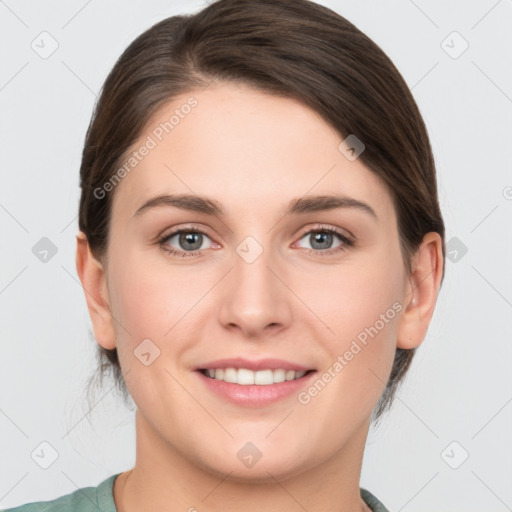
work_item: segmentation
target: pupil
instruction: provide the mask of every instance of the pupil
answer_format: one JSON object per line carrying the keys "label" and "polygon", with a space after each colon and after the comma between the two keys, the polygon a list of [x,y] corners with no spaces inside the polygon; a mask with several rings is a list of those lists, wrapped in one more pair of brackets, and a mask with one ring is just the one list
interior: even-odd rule
{"label": "pupil", "polygon": [[[179,242],[182,247],[189,250],[195,250],[200,248],[202,244],[202,233],[195,233],[189,232],[180,234],[180,238]],[[187,244],[192,244],[188,246]]]}
{"label": "pupil", "polygon": [[[315,249],[324,249],[329,248],[332,242],[332,233],[318,232],[316,233],[311,235],[312,239],[312,241],[311,246]],[[316,246],[317,242],[321,246]],[[327,245],[322,245],[322,242],[325,244]]]}

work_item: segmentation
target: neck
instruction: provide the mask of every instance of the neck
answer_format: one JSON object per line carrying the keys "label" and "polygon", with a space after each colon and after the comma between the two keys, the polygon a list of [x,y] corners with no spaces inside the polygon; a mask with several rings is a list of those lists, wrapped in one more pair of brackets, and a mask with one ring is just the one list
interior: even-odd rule
{"label": "neck", "polygon": [[256,482],[233,478],[232,474],[218,474],[193,462],[155,433],[137,409],[136,416],[137,450],[135,468],[117,477],[114,487],[114,499],[118,512],[134,512],[138,510],[181,510],[191,512],[201,512],[212,510],[255,512],[267,511],[304,510],[309,512],[370,511],[360,497],[359,484],[363,453],[370,421],[364,423],[351,439],[336,453],[318,465],[285,477],[266,472],[266,477]]}

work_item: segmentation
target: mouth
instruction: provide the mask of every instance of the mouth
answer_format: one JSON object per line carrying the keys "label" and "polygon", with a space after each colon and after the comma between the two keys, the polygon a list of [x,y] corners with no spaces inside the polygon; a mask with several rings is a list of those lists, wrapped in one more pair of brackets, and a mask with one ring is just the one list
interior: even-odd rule
{"label": "mouth", "polygon": [[226,367],[228,368],[218,368],[200,369],[199,371],[208,378],[229,383],[247,386],[251,385],[266,386],[285,382],[298,380],[316,370],[302,370],[298,371],[281,368],[275,369],[266,369],[255,371],[245,368]]}
{"label": "mouth", "polygon": [[232,358],[205,363],[196,369],[196,373],[207,390],[223,400],[230,402],[239,406],[254,407],[264,407],[296,395],[303,387],[307,386],[312,377],[317,371],[312,368],[280,359],[268,359],[253,361],[241,358]]}

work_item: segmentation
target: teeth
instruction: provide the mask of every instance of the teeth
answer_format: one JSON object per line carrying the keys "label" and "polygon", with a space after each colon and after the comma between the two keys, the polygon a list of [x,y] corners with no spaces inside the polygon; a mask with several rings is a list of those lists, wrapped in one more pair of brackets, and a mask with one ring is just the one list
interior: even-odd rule
{"label": "teeth", "polygon": [[241,385],[269,385],[298,379],[304,376],[306,372],[280,369],[273,370],[269,369],[257,371],[253,371],[248,369],[242,368],[237,369],[233,368],[222,368],[217,369],[209,369],[205,371],[206,375],[216,380],[222,380],[229,383],[235,383]]}
{"label": "teeth", "polygon": [[274,383],[278,383],[286,381],[285,380],[286,371],[282,369],[278,369],[273,371],[273,379]]}
{"label": "teeth", "polygon": [[243,385],[253,385],[255,382],[255,372],[252,371],[247,369],[240,368],[237,372],[237,383]]}
{"label": "teeth", "polygon": [[237,383],[237,370],[233,368],[226,368],[224,371],[224,375],[222,380],[223,380],[229,383]]}
{"label": "teeth", "polygon": [[273,384],[274,382],[273,371],[269,369],[270,370],[266,370],[254,372],[254,384],[261,385],[266,385]]}

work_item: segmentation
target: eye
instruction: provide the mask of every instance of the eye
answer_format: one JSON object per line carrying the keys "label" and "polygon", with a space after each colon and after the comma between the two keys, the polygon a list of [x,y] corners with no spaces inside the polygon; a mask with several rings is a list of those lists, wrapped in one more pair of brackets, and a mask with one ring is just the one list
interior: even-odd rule
{"label": "eye", "polygon": [[353,241],[335,228],[321,226],[314,229],[307,231],[301,238],[298,243],[302,240],[305,240],[306,246],[302,246],[300,247],[310,250],[307,252],[313,252],[319,254],[330,254],[345,250],[354,245]]}
{"label": "eye", "polygon": [[[195,228],[180,229],[166,235],[159,240],[160,247],[167,252],[175,256],[184,257],[195,256],[199,255],[201,251],[210,248],[219,248],[220,245],[212,241],[210,237],[201,229],[194,227]],[[298,243],[300,247],[305,249],[309,252],[318,255],[326,255],[339,252],[355,245],[354,241],[344,234],[336,229],[328,226],[319,226],[304,233]],[[306,246],[300,245],[302,240],[306,241]]]}
{"label": "eye", "polygon": [[192,229],[185,229],[177,230],[165,236],[158,241],[162,249],[174,255],[183,257],[199,255],[199,251],[209,248],[207,240],[212,241],[205,232],[197,228]]}

